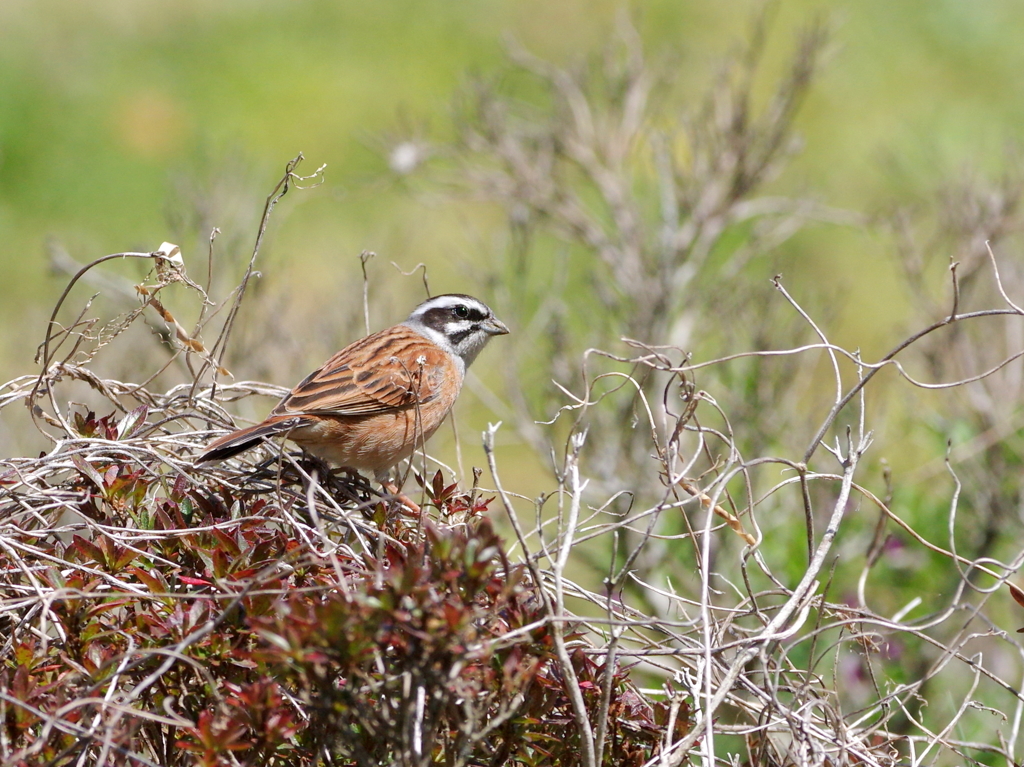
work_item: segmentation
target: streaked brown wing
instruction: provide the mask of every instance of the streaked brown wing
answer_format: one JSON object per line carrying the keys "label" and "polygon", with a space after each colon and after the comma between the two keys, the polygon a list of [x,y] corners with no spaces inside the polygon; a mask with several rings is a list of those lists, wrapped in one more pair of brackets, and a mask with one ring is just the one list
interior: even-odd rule
{"label": "streaked brown wing", "polygon": [[418,333],[404,326],[399,325],[368,336],[339,351],[319,369],[302,381],[273,411],[272,415],[304,413],[343,415],[369,415],[406,409],[436,399],[444,376],[430,371],[450,371],[447,354]]}

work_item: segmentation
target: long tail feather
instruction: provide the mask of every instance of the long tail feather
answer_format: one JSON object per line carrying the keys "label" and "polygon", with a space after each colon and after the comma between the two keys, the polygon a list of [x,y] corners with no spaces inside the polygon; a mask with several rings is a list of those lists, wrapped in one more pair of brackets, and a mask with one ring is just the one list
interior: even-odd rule
{"label": "long tail feather", "polygon": [[301,424],[302,418],[293,416],[279,416],[270,418],[259,424],[232,432],[211,442],[196,460],[197,464],[213,461],[224,460],[254,447],[269,437],[291,431]]}

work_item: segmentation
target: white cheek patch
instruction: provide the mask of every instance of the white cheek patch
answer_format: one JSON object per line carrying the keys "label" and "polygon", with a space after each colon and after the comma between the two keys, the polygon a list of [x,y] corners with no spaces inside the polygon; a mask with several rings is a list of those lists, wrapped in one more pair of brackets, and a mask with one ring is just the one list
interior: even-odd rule
{"label": "white cheek patch", "polygon": [[447,351],[452,351],[450,343],[444,333],[423,324],[417,321],[406,322],[407,326],[412,328],[421,335],[425,337],[441,348]]}

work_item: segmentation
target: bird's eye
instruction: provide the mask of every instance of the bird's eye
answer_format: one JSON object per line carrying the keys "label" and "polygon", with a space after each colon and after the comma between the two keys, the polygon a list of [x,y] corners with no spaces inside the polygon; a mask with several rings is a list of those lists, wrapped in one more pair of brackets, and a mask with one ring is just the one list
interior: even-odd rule
{"label": "bird's eye", "polygon": [[468,318],[470,313],[469,308],[464,305],[456,305],[453,310],[454,314],[457,318],[464,319]]}

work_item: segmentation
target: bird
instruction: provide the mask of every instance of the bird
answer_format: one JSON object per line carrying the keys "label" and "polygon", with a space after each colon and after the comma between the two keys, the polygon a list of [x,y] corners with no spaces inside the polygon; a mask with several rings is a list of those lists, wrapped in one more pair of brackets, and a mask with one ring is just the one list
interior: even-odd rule
{"label": "bird", "polygon": [[339,468],[370,472],[388,490],[395,492],[389,476],[393,468],[420,448],[436,431],[451,410],[462,387],[466,371],[492,337],[509,333],[509,329],[484,302],[465,294],[445,294],[430,298],[416,306],[404,322],[366,336],[343,348],[293,388],[261,423],[228,433],[210,443],[195,462],[199,464],[227,459],[277,435],[283,435],[311,454]]}

